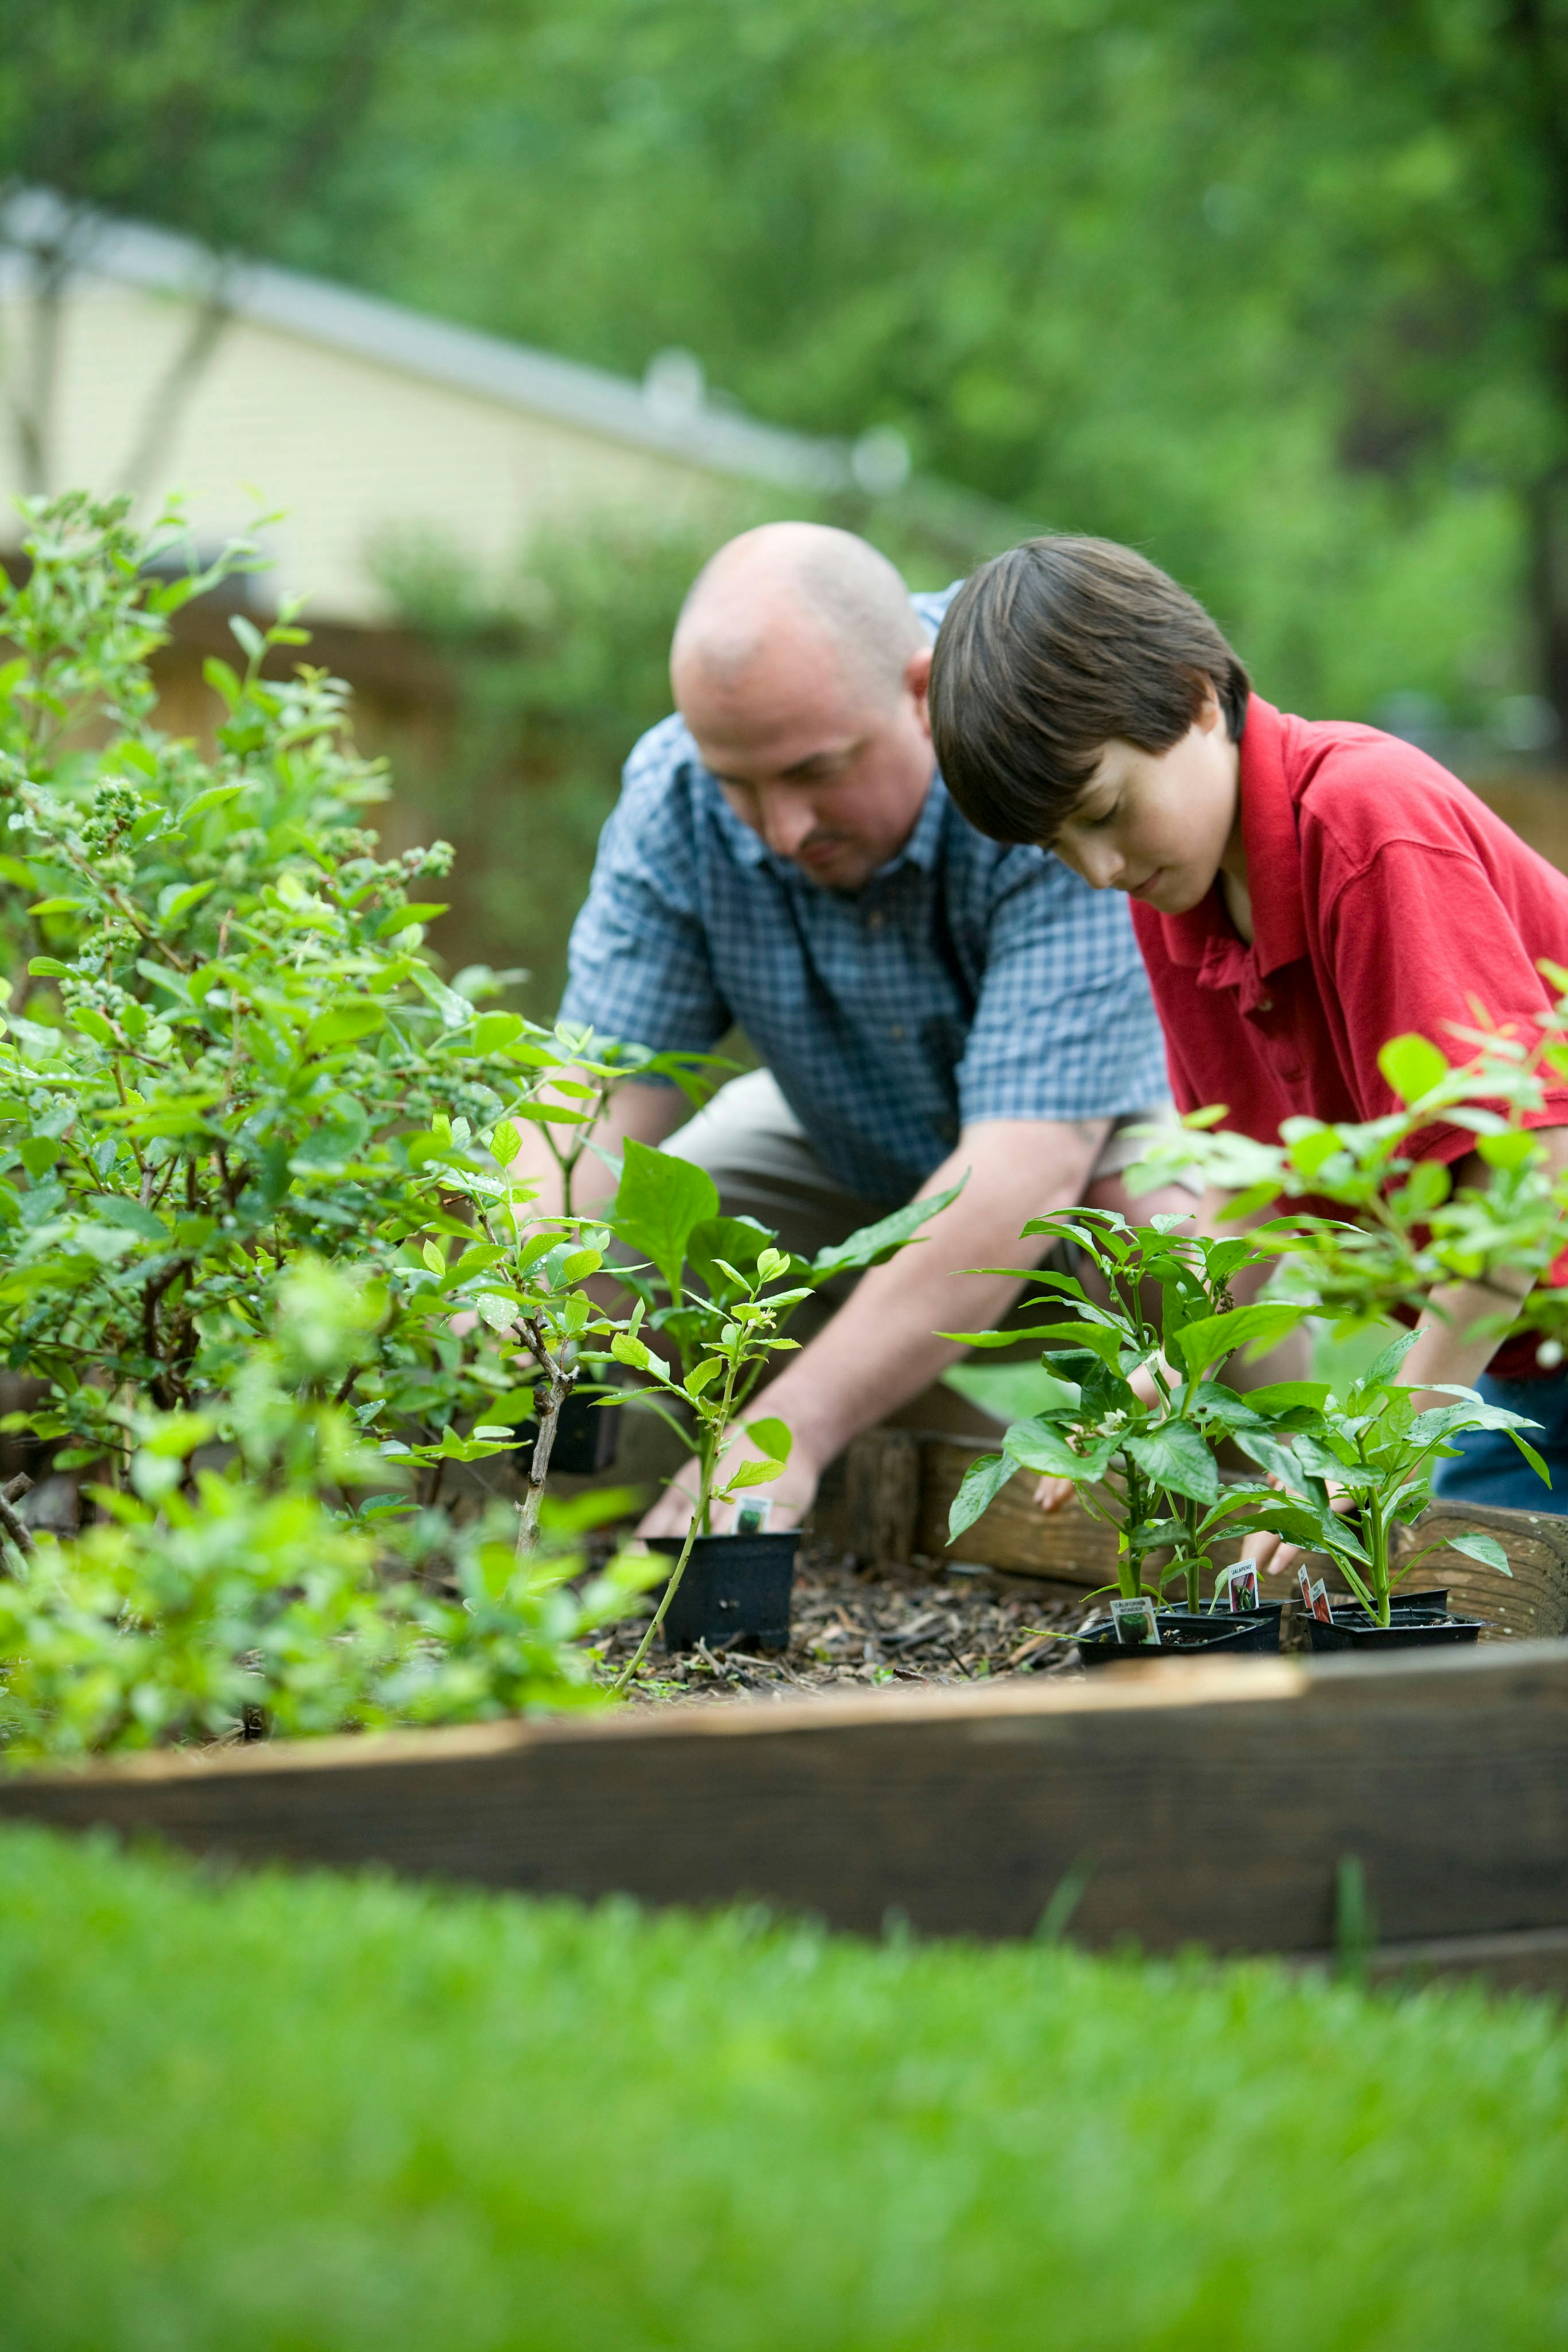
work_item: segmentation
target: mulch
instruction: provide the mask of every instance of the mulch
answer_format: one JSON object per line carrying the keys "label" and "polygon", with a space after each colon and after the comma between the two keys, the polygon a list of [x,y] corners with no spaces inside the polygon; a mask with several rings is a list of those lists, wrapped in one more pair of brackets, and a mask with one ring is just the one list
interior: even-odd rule
{"label": "mulch", "polygon": [[[956,1685],[979,1679],[1082,1672],[1069,1635],[1103,1603],[1089,1603],[1081,1589],[916,1558],[908,1567],[867,1568],[830,1544],[804,1545],[797,1559],[789,1648],[779,1654],[725,1645],[671,1655],[657,1637],[627,1695],[632,1704],[687,1704],[740,1694],[779,1699],[833,1688],[918,1685]],[[622,1622],[603,1649],[603,1673],[614,1675],[636,1649],[653,1606]]]}

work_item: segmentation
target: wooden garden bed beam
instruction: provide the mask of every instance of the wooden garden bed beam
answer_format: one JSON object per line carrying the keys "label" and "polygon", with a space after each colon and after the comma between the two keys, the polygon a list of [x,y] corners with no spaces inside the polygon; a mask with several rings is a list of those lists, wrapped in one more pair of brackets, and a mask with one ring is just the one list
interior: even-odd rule
{"label": "wooden garden bed beam", "polygon": [[1346,1854],[1359,1858],[1385,1938],[1404,1941],[1568,1927],[1568,1644],[1520,1644],[1425,1659],[1157,1663],[1094,1679],[710,1706],[393,1737],[262,1746],[0,1779],[0,1819],[147,1833],[241,1863],[385,1866],[403,1874],[533,1891],[704,1906],[748,1897],[873,1933],[894,1912],[922,1933],[1028,1936],[1067,1872],[1089,1872],[1072,1932],[1086,1943],[1308,1952],[1333,1944],[1335,1871]]}

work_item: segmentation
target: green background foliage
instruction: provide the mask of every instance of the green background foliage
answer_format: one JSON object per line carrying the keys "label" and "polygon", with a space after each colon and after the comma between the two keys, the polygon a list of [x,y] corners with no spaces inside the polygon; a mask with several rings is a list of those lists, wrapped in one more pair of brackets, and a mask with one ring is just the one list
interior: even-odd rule
{"label": "green background foliage", "polygon": [[[985,0],[961,10],[925,0],[581,0],[580,5],[276,0],[263,10],[177,0],[62,0],[47,11],[0,4],[0,168],[633,376],[670,345],[697,353],[717,396],[813,433],[895,426],[921,467],[1042,523],[1133,540],[1208,601],[1271,698],[1312,716],[1420,715],[1472,769],[1543,740],[1542,694],[1568,724],[1568,39],[1564,0],[1291,1],[1264,11],[1239,0]],[[552,1009],[567,916],[630,740],[665,708],[662,657],[677,589],[707,546],[587,527],[576,546],[519,551],[517,577],[452,592],[453,562],[402,566],[403,607],[448,655],[460,689],[456,751],[431,762],[439,829],[495,843],[483,894],[464,901],[456,954],[535,966],[531,1012]],[[934,586],[983,549],[922,541],[894,502],[852,516]]]}

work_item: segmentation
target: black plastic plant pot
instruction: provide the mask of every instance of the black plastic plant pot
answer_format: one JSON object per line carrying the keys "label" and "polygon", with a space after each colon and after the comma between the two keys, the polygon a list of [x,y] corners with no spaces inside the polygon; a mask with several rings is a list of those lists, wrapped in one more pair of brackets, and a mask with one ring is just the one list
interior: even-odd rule
{"label": "black plastic plant pot", "polygon": [[1249,1653],[1276,1653],[1281,1645],[1281,1603],[1270,1608],[1263,1604],[1254,1611],[1230,1612],[1224,1609],[1196,1613],[1181,1609],[1160,1609],[1155,1614],[1163,1643],[1168,1630],[1190,1630],[1215,1634],[1240,1628],[1246,1636],[1239,1643],[1225,1643],[1227,1652],[1238,1649]]}
{"label": "black plastic plant pot", "polygon": [[[622,1408],[618,1405],[600,1405],[597,1391],[574,1390],[567,1398],[559,1415],[549,1469],[567,1475],[596,1475],[611,1467],[615,1456]],[[532,1444],[521,1451],[531,1465]]]}
{"label": "black plastic plant pot", "polygon": [[1390,1625],[1383,1628],[1359,1606],[1353,1611],[1340,1608],[1333,1622],[1326,1624],[1312,1617],[1306,1622],[1311,1650],[1317,1654],[1350,1651],[1374,1652],[1476,1643],[1484,1622],[1451,1614],[1445,1610],[1395,1609]]}
{"label": "black plastic plant pot", "polygon": [[[742,1639],[767,1650],[788,1647],[794,1565],[800,1530],[745,1535],[721,1534],[697,1537],[663,1624],[664,1641],[668,1651],[692,1650],[700,1642],[730,1645]],[[676,1560],[683,1548],[683,1537],[650,1538],[649,1549]]]}
{"label": "black plastic plant pot", "polygon": [[1239,1615],[1189,1617],[1185,1612],[1159,1612],[1156,1620],[1162,1635],[1159,1647],[1124,1644],[1118,1640],[1113,1619],[1096,1620],[1075,1637],[1085,1667],[1096,1667],[1130,1660],[1178,1656],[1245,1655],[1277,1644],[1277,1629],[1272,1644],[1257,1639],[1258,1620]]}

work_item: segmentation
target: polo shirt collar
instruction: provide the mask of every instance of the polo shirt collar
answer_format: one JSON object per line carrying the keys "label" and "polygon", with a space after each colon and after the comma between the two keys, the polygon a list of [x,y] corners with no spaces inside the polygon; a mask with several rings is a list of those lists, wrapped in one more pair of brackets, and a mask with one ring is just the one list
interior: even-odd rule
{"label": "polo shirt collar", "polygon": [[1207,969],[1218,984],[1231,984],[1237,976],[1230,968],[1239,957],[1249,961],[1259,978],[1305,956],[1308,950],[1295,804],[1287,761],[1286,719],[1256,693],[1249,697],[1240,748],[1240,808],[1255,937],[1249,951],[1238,940],[1227,915],[1218,883],[1204,902],[1183,916],[1162,918],[1167,951],[1177,964]]}

